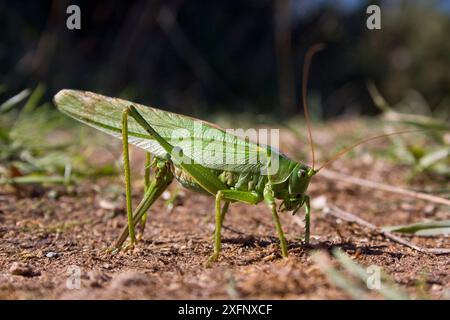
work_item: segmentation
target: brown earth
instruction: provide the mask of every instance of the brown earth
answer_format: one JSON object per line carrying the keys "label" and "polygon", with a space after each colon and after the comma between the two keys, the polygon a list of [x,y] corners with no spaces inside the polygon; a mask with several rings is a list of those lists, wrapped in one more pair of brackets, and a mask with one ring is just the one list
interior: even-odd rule
{"label": "brown earth", "polygon": [[[300,240],[304,230],[302,212],[293,217],[288,212],[280,215],[289,243],[289,259],[280,258],[278,243],[270,212],[263,203],[256,206],[233,204],[226,219],[223,234],[223,249],[219,262],[207,269],[204,264],[212,249],[212,235],[214,227],[213,198],[182,190],[171,209],[161,198],[151,211],[143,239],[134,250],[113,255],[106,252],[126,223],[123,205],[123,193],[120,179],[103,179],[95,181],[86,181],[69,190],[59,187],[30,187],[18,189],[11,187],[0,187],[0,299],[96,299],[100,298],[125,299],[215,299],[219,298],[270,299],[351,299],[349,293],[333,284],[312,260],[309,254],[320,249],[330,253],[332,248],[339,247],[362,266],[378,265],[414,298],[448,298],[450,290],[450,260],[448,255],[427,255],[388,240],[382,236],[363,227],[342,221],[314,208],[312,216],[312,245],[306,247]],[[450,219],[448,208],[401,196],[363,188],[326,179],[318,175],[313,181],[309,190],[313,199],[321,198],[379,226],[402,224],[432,219]],[[397,185],[403,181],[406,169],[366,156],[351,160],[339,161],[334,169],[353,175]],[[450,248],[450,237],[404,237],[412,242],[427,247]],[[135,205],[142,193],[142,183],[136,183],[134,193]],[[81,274],[80,289],[74,288],[77,282],[73,275],[79,270]],[[369,297],[380,298],[378,292],[368,290]],[[171,193],[176,192],[176,182],[170,186]]]}

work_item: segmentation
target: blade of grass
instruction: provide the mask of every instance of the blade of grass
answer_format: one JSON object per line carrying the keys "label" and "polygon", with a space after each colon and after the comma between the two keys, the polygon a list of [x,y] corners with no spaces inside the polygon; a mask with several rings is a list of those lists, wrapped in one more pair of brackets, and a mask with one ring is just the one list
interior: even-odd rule
{"label": "blade of grass", "polygon": [[[8,178],[0,180],[0,185],[3,184],[39,184],[43,183],[60,184],[65,184],[69,183],[67,177],[61,176],[50,176],[32,175],[28,175],[26,176],[22,176],[10,178]],[[73,177],[70,177],[70,182],[74,180]]]}
{"label": "blade of grass", "polygon": [[[349,273],[359,278],[363,283],[367,283],[368,277],[369,279],[369,274],[366,269],[356,263],[347,255],[339,249],[335,248],[333,251],[334,256]],[[386,275],[382,275],[382,279],[386,280],[381,284],[380,290],[379,288],[378,291],[385,299],[394,300],[409,300],[410,298],[407,294],[397,287],[388,283]]]}
{"label": "blade of grass", "polygon": [[440,161],[445,159],[449,159],[450,155],[450,147],[442,147],[435,151],[429,153],[422,157],[419,161],[419,166],[423,169],[429,168],[430,167]]}
{"label": "blade of grass", "polygon": [[25,89],[20,92],[14,96],[10,98],[0,105],[0,114],[5,113],[9,111],[26,98],[27,98],[30,93],[30,89]]}
{"label": "blade of grass", "polygon": [[426,236],[430,235],[449,234],[450,232],[450,220],[444,220],[442,221],[433,221],[418,223],[410,224],[408,225],[390,226],[383,227],[382,230],[390,232],[395,232],[411,234],[418,235]]}
{"label": "blade of grass", "polygon": [[28,99],[23,109],[22,108],[22,113],[24,114],[32,112],[38,105],[45,92],[45,85],[41,84],[37,84],[39,85],[34,89],[32,93]]}
{"label": "blade of grass", "polygon": [[316,264],[332,283],[333,283],[338,287],[343,290],[348,294],[354,299],[369,299],[369,297],[365,291],[360,284],[356,283],[355,281],[336,269],[332,264],[330,260],[325,253],[321,252],[316,252],[311,255],[312,261]]}

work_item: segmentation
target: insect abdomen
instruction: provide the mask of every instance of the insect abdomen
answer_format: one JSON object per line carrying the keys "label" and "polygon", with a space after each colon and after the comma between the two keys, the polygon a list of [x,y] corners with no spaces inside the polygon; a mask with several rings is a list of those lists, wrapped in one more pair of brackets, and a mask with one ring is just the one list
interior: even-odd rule
{"label": "insect abdomen", "polygon": [[210,194],[200,186],[187,172],[182,169],[178,167],[174,166],[174,168],[173,173],[175,178],[181,185],[187,189],[192,190],[192,191],[206,194]]}
{"label": "insect abdomen", "polygon": [[[258,174],[248,173],[242,173],[240,174],[235,172],[215,170],[211,171],[230,189],[245,191],[258,191],[265,182],[265,177]],[[177,181],[184,187],[190,190],[207,194],[210,194],[202,188],[189,174],[182,169],[174,165],[174,170],[173,174]]]}

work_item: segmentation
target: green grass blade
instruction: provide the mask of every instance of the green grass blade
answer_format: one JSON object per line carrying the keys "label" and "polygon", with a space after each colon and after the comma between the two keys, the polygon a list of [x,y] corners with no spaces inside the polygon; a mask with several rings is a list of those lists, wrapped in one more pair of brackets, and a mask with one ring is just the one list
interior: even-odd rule
{"label": "green grass blade", "polygon": [[45,92],[45,85],[41,84],[38,84],[38,85],[33,91],[27,101],[22,111],[23,114],[29,113],[35,110],[35,109],[38,105]]}
{"label": "green grass blade", "polygon": [[[370,275],[366,269],[356,263],[347,255],[339,249],[333,249],[333,255],[349,273],[359,278],[362,282],[366,283]],[[380,289],[377,291],[385,298],[391,300],[406,300],[410,299],[408,295],[404,292],[398,288],[393,285],[387,283],[386,279],[383,280]],[[385,276],[381,278],[387,278]]]}
{"label": "green grass blade", "polygon": [[364,288],[358,283],[354,280],[350,278],[343,273],[337,270],[323,252],[316,252],[310,257],[313,261],[327,277],[330,281],[343,290],[348,294],[354,299],[370,299],[366,292]]}
{"label": "green grass blade", "polygon": [[450,220],[445,220],[441,221],[433,221],[418,223],[411,224],[407,225],[391,226],[384,227],[383,230],[393,232],[405,233],[423,236],[439,235],[450,234]]}
{"label": "green grass blade", "polygon": [[0,105],[0,114],[5,113],[9,111],[13,108],[19,103],[29,96],[30,92],[30,90],[29,89],[25,89],[20,92],[14,96],[10,98]]}
{"label": "green grass blade", "polygon": [[11,178],[1,179],[0,181],[0,185],[3,184],[42,184],[46,183],[53,184],[67,184],[73,179],[71,176],[70,181],[68,181],[68,177],[60,176],[54,176],[32,175],[25,175],[27,176],[22,176]]}
{"label": "green grass blade", "polygon": [[445,160],[445,159],[450,160],[450,147],[443,147],[436,150],[434,151],[429,153],[422,157],[419,161],[419,166],[423,169],[424,169],[428,168],[437,163],[440,161]]}

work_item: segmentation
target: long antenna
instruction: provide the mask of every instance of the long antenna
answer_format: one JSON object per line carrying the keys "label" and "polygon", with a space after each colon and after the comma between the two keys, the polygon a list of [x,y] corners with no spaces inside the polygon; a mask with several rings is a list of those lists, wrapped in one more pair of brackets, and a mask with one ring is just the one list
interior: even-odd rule
{"label": "long antenna", "polygon": [[302,93],[303,105],[304,113],[307,125],[308,132],[312,158],[312,167],[314,170],[315,163],[315,159],[314,144],[312,136],[311,124],[309,112],[307,104],[307,84],[309,76],[309,71],[312,58],[316,52],[320,51],[324,48],[324,44],[316,44],[309,48],[306,54],[305,58],[303,71],[302,78]]}
{"label": "long antenna", "polygon": [[421,129],[418,129],[414,130],[409,130],[393,132],[376,136],[370,137],[362,140],[356,143],[355,144],[345,148],[334,155],[329,159],[324,162],[316,171],[318,172],[319,171],[330,164],[338,159],[343,155],[350,151],[358,146],[377,139],[385,138],[390,136],[409,133],[413,133],[427,131],[422,129]]}

